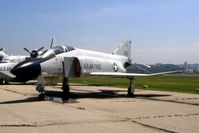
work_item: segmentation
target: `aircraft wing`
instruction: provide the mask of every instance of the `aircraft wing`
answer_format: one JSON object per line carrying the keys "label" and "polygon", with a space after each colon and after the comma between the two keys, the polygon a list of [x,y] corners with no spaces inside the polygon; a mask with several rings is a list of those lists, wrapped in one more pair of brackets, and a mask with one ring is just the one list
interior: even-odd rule
{"label": "aircraft wing", "polygon": [[175,73],[180,72],[178,71],[167,71],[169,72],[154,73],[148,74],[134,73],[128,73],[114,72],[92,72],[91,71],[90,76],[99,76],[114,77],[141,77],[154,76],[166,74]]}
{"label": "aircraft wing", "polygon": [[6,80],[6,81],[10,81],[14,79],[13,78],[17,77],[8,71],[0,71],[0,78]]}

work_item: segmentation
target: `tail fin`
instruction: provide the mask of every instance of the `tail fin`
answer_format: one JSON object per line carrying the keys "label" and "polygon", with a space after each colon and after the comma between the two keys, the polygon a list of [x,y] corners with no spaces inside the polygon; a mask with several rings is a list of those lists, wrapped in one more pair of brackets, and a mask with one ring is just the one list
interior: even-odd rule
{"label": "tail fin", "polygon": [[121,55],[127,57],[129,58],[127,59],[131,59],[131,40],[127,40],[127,41],[121,43],[117,49],[112,53],[116,55]]}
{"label": "tail fin", "polygon": [[0,48],[0,51],[4,51],[4,48]]}
{"label": "tail fin", "polygon": [[1,48],[0,51],[0,60],[1,60],[5,57],[7,56],[4,51],[4,48]]}

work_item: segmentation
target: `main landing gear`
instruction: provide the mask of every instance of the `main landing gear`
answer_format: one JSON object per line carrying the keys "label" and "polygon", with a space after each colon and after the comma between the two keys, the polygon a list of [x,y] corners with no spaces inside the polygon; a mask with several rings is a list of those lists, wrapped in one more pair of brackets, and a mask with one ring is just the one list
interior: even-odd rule
{"label": "main landing gear", "polygon": [[0,85],[8,85],[9,83],[9,82],[2,79],[0,79]]}
{"label": "main landing gear", "polygon": [[127,78],[130,80],[130,84],[128,88],[127,95],[129,97],[133,97],[134,96],[135,84],[135,78],[133,77],[129,77],[131,78]]}
{"label": "main landing gear", "polygon": [[69,99],[71,95],[70,90],[68,78],[64,77],[63,78],[62,88],[63,92],[63,100],[68,100]]}
{"label": "main landing gear", "polygon": [[[62,96],[62,100],[68,100],[69,99],[71,95],[70,90],[68,78],[64,77],[63,79],[62,88],[63,92]],[[36,92],[37,90],[40,94],[39,95],[39,100],[43,101],[44,100],[46,99],[45,87],[43,83],[38,83],[36,87]]]}

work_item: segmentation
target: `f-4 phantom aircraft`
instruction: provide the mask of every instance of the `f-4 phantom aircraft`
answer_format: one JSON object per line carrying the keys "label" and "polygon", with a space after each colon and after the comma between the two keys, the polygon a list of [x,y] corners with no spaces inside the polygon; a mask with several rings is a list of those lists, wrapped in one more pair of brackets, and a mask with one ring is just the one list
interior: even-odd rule
{"label": "f-4 phantom aircraft", "polygon": [[[66,96],[70,95],[68,78],[72,77],[93,76],[115,77],[122,78],[126,78],[130,80],[130,84],[127,92],[129,97],[134,94],[135,84],[135,77],[144,76],[151,76],[177,72],[173,71],[158,73],[145,74],[133,73],[126,73],[126,69],[131,63],[132,65],[131,58],[131,42],[132,41],[128,40],[122,43],[121,43],[119,47],[111,54],[94,51],[85,50],[67,46],[56,46],[51,48],[42,55],[41,58],[38,58],[22,62],[17,65],[12,69],[10,74],[17,79],[25,82],[25,81],[43,76],[44,77],[63,77],[63,81],[62,86],[63,92]],[[42,95],[43,93],[43,85],[39,84],[36,88]]]}

